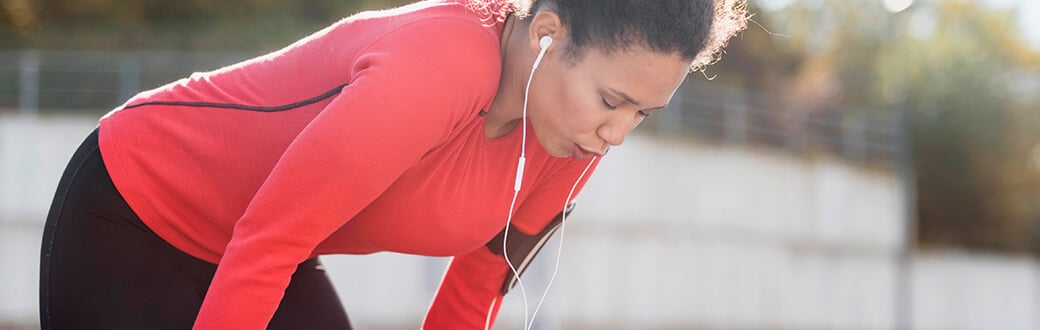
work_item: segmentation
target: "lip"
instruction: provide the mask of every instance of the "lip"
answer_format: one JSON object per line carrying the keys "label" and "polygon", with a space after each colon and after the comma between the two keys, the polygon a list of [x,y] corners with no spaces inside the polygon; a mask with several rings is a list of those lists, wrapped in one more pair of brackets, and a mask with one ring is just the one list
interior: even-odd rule
{"label": "lip", "polygon": [[574,144],[574,150],[572,153],[572,158],[576,160],[583,160],[588,159],[594,156],[598,157],[602,157],[602,154],[589,151],[583,148],[577,144]]}

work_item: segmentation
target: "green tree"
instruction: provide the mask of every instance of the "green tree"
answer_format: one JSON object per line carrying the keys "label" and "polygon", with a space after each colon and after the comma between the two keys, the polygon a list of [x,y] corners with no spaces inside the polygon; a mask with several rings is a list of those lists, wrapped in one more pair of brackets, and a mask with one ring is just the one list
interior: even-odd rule
{"label": "green tree", "polygon": [[[720,80],[804,99],[807,105],[793,111],[820,112],[846,111],[863,105],[881,112],[908,106],[911,113],[918,206],[919,241],[926,246],[957,246],[1015,252],[1040,252],[1040,173],[1031,161],[1040,136],[1040,52],[1025,45],[1014,24],[1013,11],[989,9],[977,1],[921,2],[909,11],[897,14],[886,13],[878,0],[816,1],[793,1],[787,6],[772,12],[759,11],[755,19],[765,27],[748,29],[732,46],[717,71],[725,71]],[[767,34],[764,28],[780,35]]]}

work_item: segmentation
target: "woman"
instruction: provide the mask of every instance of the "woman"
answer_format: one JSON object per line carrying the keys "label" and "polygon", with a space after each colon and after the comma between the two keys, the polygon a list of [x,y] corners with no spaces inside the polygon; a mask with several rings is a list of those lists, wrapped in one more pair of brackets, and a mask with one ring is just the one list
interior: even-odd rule
{"label": "woman", "polygon": [[532,6],[494,1],[437,0],[352,16],[276,52],[221,69],[193,76],[137,95],[101,119],[99,127],[77,151],[62,178],[45,229],[41,267],[41,320],[44,328],[299,328],[350,328],[347,317],[316,256],[331,253],[362,254],[384,251],[454,257],[423,324],[429,329],[481,328],[492,325],[513,268],[489,240],[500,232],[520,238],[542,232],[579,189],[608,147],[617,145],[646,117],[666,105],[688,72],[711,62],[732,35],[742,29],[746,15],[738,8],[707,0],[671,1],[600,1],[538,0]]}

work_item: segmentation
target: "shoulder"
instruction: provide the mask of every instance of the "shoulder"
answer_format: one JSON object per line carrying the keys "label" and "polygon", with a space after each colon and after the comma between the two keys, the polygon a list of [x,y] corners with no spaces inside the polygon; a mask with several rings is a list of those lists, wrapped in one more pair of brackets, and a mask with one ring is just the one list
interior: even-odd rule
{"label": "shoulder", "polygon": [[404,52],[399,55],[415,57],[428,62],[439,61],[443,64],[455,64],[460,66],[488,65],[497,67],[500,63],[500,36],[495,28],[488,25],[466,9],[461,7],[441,10],[437,13],[417,16],[397,21],[378,38],[373,41],[368,50],[384,50],[399,49]]}
{"label": "shoulder", "polygon": [[395,77],[395,84],[403,90],[439,97],[452,96],[460,101],[468,100],[465,105],[458,104],[466,108],[477,107],[490,101],[497,88],[501,67],[499,36],[494,26],[488,26],[466,8],[457,5],[422,15],[405,15],[384,24],[390,25],[377,28],[382,31],[359,51],[350,66],[351,76],[355,78],[363,76],[363,71],[388,73]]}
{"label": "shoulder", "polygon": [[387,46],[387,43],[396,42],[408,45],[417,45],[434,52],[441,50],[448,52],[456,52],[459,56],[466,55],[459,50],[473,51],[472,55],[491,55],[497,59],[500,39],[499,25],[491,20],[467,3],[454,1],[422,1],[413,4],[388,10],[360,13],[344,20],[349,25],[358,25],[368,33],[375,33],[374,38],[369,41],[373,44]]}

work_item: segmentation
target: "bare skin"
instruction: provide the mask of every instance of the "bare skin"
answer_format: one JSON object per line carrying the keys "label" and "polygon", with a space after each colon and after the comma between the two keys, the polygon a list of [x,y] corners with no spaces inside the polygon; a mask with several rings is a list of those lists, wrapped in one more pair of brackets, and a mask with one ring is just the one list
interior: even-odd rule
{"label": "bare skin", "polygon": [[568,57],[562,46],[569,42],[567,31],[555,12],[541,11],[532,17],[522,20],[511,17],[504,28],[502,44],[503,65],[499,88],[485,119],[485,136],[490,139],[502,137],[515,130],[522,120],[524,90],[533,63],[540,49],[538,41],[542,36],[551,36],[554,40],[534,76],[529,96],[528,119],[542,147],[554,157],[572,157],[579,159],[595,154],[602,155],[608,147],[622,144],[625,138],[647,115],[666,106],[686,76],[691,60],[683,59],[678,53],[664,54],[650,51],[638,46],[608,54],[593,47],[587,49],[577,60]]}

